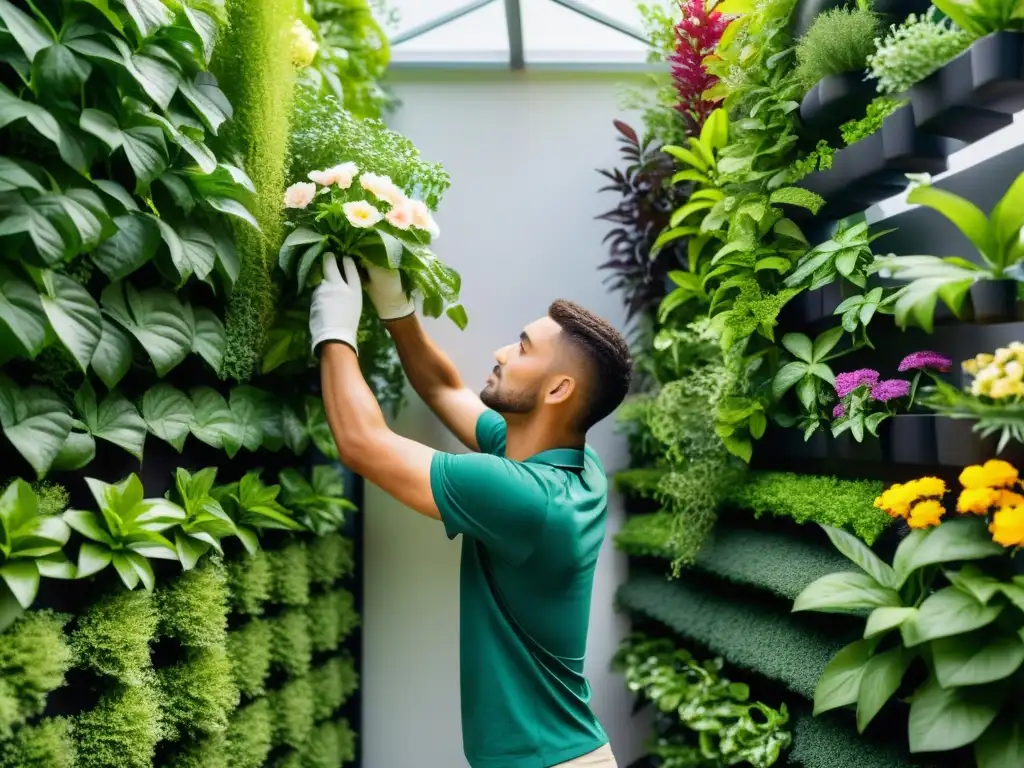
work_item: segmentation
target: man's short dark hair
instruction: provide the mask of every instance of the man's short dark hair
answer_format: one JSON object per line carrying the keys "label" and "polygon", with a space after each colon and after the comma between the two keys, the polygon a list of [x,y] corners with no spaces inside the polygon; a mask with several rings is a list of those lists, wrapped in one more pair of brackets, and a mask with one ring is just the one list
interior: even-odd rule
{"label": "man's short dark hair", "polygon": [[621,403],[627,394],[631,383],[633,367],[633,361],[626,339],[609,323],[591,312],[568,300],[557,300],[551,304],[548,311],[549,317],[559,325],[568,342],[578,350],[588,367],[585,389],[587,403],[580,417],[580,427],[585,432],[612,413]]}

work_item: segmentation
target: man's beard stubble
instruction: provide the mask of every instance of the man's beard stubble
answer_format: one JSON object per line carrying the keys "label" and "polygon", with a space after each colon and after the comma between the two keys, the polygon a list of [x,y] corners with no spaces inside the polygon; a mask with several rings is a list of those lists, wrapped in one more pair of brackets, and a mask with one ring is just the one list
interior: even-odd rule
{"label": "man's beard stubble", "polygon": [[505,390],[501,388],[500,372],[496,368],[494,372],[495,384],[486,386],[480,393],[480,398],[485,406],[501,414],[523,414],[531,412],[535,407],[537,398],[535,393],[531,393],[520,390]]}

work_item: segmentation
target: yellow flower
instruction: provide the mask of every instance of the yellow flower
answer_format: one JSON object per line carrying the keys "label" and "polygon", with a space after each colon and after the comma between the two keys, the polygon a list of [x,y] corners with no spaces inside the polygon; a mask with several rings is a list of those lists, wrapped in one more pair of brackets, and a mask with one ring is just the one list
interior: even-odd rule
{"label": "yellow flower", "polygon": [[990,488],[968,488],[961,492],[957,504],[957,511],[964,514],[969,513],[985,515],[992,506],[996,504],[1000,497],[1000,491]]}
{"label": "yellow flower", "polygon": [[940,496],[944,495],[947,490],[945,482],[941,478],[929,476],[910,481],[905,486],[906,491],[913,494],[914,498]]}
{"label": "yellow flower", "polygon": [[981,369],[986,367],[993,362],[993,356],[989,354],[979,354],[975,358],[963,362],[962,367],[964,371],[972,375],[977,375]]}
{"label": "yellow flower", "polygon": [[996,349],[994,356],[994,362],[1001,365],[1013,359],[1014,353],[1011,349],[1006,347]]}
{"label": "yellow flower", "polygon": [[1024,366],[1019,360],[1014,360],[1007,363],[1004,367],[1004,373],[1007,378],[1017,381],[1021,381],[1024,376]]}
{"label": "yellow flower", "polygon": [[1018,394],[1020,387],[1020,382],[1007,378],[1000,378],[991,383],[988,394],[992,399],[1002,399],[1012,397]]}
{"label": "yellow flower", "polygon": [[916,529],[921,529],[939,525],[945,509],[939,501],[932,499],[927,499],[916,504],[911,511],[907,522],[910,527]]}
{"label": "yellow flower", "polygon": [[1016,547],[1024,545],[1024,506],[1012,506],[1002,508],[996,512],[990,525],[989,529],[995,542],[1005,547]]}
{"label": "yellow flower", "polygon": [[911,505],[920,500],[932,497],[942,497],[946,492],[946,483],[938,477],[925,477],[902,484],[894,484],[873,502],[875,507],[883,510],[892,517],[906,518],[910,512]]}
{"label": "yellow flower", "polygon": [[291,53],[293,64],[297,69],[302,69],[311,65],[315,59],[318,52],[318,45],[312,30],[301,21],[297,19],[293,24],[291,30]]}
{"label": "yellow flower", "polygon": [[989,488],[1007,488],[1013,485],[1018,479],[1018,471],[1010,464],[1001,460],[989,460],[983,465],[974,465],[966,467],[962,472],[959,478],[961,485],[966,489]]}

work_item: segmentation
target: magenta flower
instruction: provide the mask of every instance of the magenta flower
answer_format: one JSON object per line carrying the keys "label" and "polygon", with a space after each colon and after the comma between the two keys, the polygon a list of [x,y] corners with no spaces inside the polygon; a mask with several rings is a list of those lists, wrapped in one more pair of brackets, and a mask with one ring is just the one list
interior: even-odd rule
{"label": "magenta flower", "polygon": [[938,353],[930,351],[920,351],[911,354],[904,358],[899,365],[898,370],[902,372],[913,370],[922,370],[930,368],[944,373],[950,371],[952,366],[952,360]]}
{"label": "magenta flower", "polygon": [[833,419],[839,419],[843,418],[846,414],[846,410],[844,404],[840,403],[834,407],[832,414]]}
{"label": "magenta flower", "polygon": [[902,379],[889,379],[874,383],[871,390],[871,399],[881,402],[887,402],[890,400],[906,396],[909,394],[911,386],[910,382]]}
{"label": "magenta flower", "polygon": [[840,374],[836,376],[836,380],[835,387],[837,395],[841,398],[845,397],[859,387],[864,384],[874,385],[878,380],[880,376],[879,372],[872,369],[859,369],[854,371]]}

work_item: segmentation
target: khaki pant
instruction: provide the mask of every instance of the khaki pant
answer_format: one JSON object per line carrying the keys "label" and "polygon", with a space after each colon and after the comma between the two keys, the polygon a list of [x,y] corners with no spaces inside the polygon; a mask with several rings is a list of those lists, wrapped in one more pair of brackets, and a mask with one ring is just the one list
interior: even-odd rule
{"label": "khaki pant", "polygon": [[617,764],[610,745],[606,745],[595,751],[570,761],[552,767],[554,768],[617,768]]}

